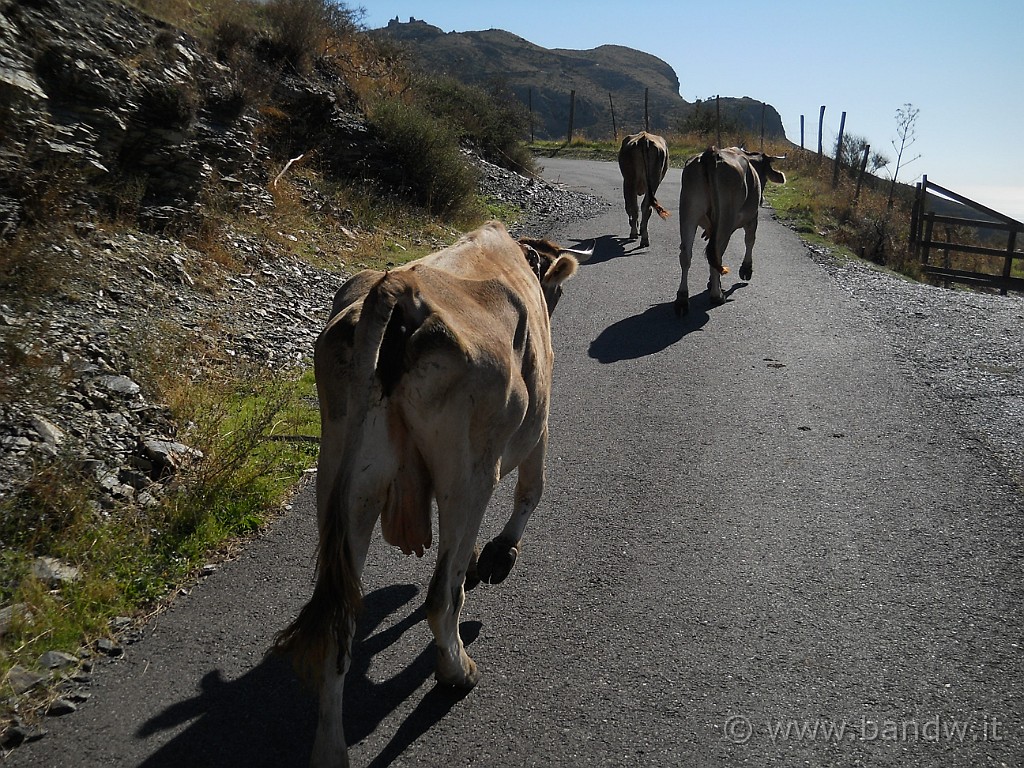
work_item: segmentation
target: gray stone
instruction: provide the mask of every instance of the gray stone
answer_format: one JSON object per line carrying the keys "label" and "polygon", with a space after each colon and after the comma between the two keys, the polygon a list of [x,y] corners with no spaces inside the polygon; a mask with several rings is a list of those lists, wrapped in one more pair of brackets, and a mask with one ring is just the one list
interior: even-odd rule
{"label": "gray stone", "polygon": [[66,698],[57,698],[50,703],[46,712],[48,716],[63,716],[77,711],[77,705]]}
{"label": "gray stone", "polygon": [[0,638],[8,633],[13,623],[16,619],[24,622],[31,622],[32,616],[27,607],[24,603],[18,603],[0,608]]}
{"label": "gray stone", "polygon": [[138,394],[142,388],[138,384],[126,376],[118,375],[97,376],[95,382],[109,393],[127,396],[132,396]]}
{"label": "gray stone", "polygon": [[15,724],[4,731],[0,732],[0,746],[6,749],[12,749],[26,743],[37,741],[47,735],[48,731],[38,727],[27,726],[22,724]]}
{"label": "gray stone", "polygon": [[112,658],[119,658],[123,656],[125,650],[120,645],[109,639],[105,638],[102,638],[96,641],[96,646],[99,651],[105,655]]}
{"label": "gray stone", "polygon": [[10,670],[7,676],[6,681],[16,695],[20,695],[29,691],[45,682],[47,678],[40,674],[26,669],[18,665],[14,665]]}
{"label": "gray stone", "polygon": [[153,467],[152,478],[157,479],[174,473],[189,461],[203,456],[201,452],[179,442],[160,439],[147,439],[142,442],[141,449],[144,458],[151,462]]}
{"label": "gray stone", "polygon": [[40,435],[44,442],[52,446],[60,446],[65,440],[65,432],[47,419],[37,414],[32,414],[29,418],[29,423],[36,433]]}
{"label": "gray stone", "polygon": [[77,581],[80,577],[79,569],[52,557],[40,557],[33,563],[32,572],[35,577],[52,588],[58,587],[64,583]]}
{"label": "gray stone", "polygon": [[7,89],[17,92],[21,95],[43,100],[47,99],[47,94],[40,87],[34,76],[26,70],[18,70],[7,67],[0,67],[0,93]]}
{"label": "gray stone", "polygon": [[78,665],[79,661],[78,657],[61,651],[49,651],[40,656],[38,662],[39,666],[46,669],[61,669]]}

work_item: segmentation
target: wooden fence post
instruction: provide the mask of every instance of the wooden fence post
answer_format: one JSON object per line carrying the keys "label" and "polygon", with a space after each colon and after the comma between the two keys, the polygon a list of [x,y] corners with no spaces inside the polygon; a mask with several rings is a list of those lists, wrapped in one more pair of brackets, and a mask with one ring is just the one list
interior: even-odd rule
{"label": "wooden fence post", "polygon": [[826,106],[822,105],[820,108],[818,135],[818,149],[817,153],[820,162],[823,152],[822,138],[823,134],[823,120]]}
{"label": "wooden fence post", "polygon": [[765,116],[766,106],[765,102],[762,102],[761,118],[760,125],[760,151],[763,152],[764,150],[764,132]]}
{"label": "wooden fence post", "polygon": [[854,197],[854,201],[858,200],[863,179],[866,171],[866,167],[869,157],[870,145],[866,144],[864,150],[864,152],[857,180],[856,188]]}
{"label": "wooden fence post", "polygon": [[834,167],[832,183],[832,187],[836,188],[838,185],[842,153],[842,149],[846,115],[844,110],[841,115],[841,119],[834,160]]}
{"label": "wooden fence post", "polygon": [[612,124],[613,128],[613,139],[617,144],[617,128],[616,123],[614,106],[611,92],[608,94],[611,113]]}
{"label": "wooden fence post", "polygon": [[1008,241],[1006,261],[1004,265],[1003,274],[1004,283],[1000,291],[1001,295],[1006,296],[1008,292],[1008,284],[1012,274],[1012,266],[1016,251],[1016,241],[1017,229],[1011,229],[1008,234]]}
{"label": "wooden fence post", "polygon": [[532,100],[532,86],[528,90],[528,100],[530,119],[530,124],[531,144],[535,143],[535,128],[533,107]]}
{"label": "wooden fence post", "polygon": [[570,101],[569,120],[567,138],[567,144],[571,144],[573,134],[575,106],[575,97],[576,91],[572,88],[570,96]]}
{"label": "wooden fence post", "polygon": [[720,95],[716,95],[716,146],[721,149],[721,125],[720,102]]}
{"label": "wooden fence post", "polygon": [[805,134],[805,117],[802,113],[800,116],[800,147],[803,151],[805,142],[804,138]]}
{"label": "wooden fence post", "polygon": [[915,259],[918,257],[920,248],[919,243],[920,238],[919,235],[920,217],[922,209],[922,183],[918,182],[915,186],[915,190],[914,201],[911,210],[909,245]]}

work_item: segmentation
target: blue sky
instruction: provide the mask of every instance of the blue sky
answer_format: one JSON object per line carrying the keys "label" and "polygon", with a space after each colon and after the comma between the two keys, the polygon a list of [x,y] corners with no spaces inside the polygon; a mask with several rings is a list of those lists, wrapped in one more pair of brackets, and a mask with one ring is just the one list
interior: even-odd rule
{"label": "blue sky", "polygon": [[[511,0],[493,3],[482,0],[366,0],[347,4],[365,8],[364,24],[371,28],[385,26],[390,19],[415,17],[449,32],[500,28],[546,48],[589,49],[606,43],[627,46],[655,55],[673,67],[680,81],[680,95],[689,102],[715,95],[756,98],[777,108],[790,141],[800,142],[800,116],[805,118],[805,146],[816,149],[819,108],[825,106],[824,141],[835,143],[842,112],[846,111],[846,131],[863,137],[895,163],[896,110],[909,102],[920,110],[916,125],[916,142],[905,154],[922,157],[900,169],[898,181],[912,183],[925,173],[930,180],[1024,221],[1024,47],[1024,0],[863,0],[855,4],[821,0],[794,0],[772,4],[735,0],[717,14],[710,5],[681,1],[646,0],[642,3]],[[623,8],[639,9],[630,16]]]}

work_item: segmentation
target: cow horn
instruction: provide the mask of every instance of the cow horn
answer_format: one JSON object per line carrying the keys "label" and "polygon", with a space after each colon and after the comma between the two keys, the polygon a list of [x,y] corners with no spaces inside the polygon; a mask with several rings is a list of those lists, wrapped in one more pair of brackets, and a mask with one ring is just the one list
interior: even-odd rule
{"label": "cow horn", "polygon": [[588,249],[560,248],[560,252],[572,254],[580,258],[580,260],[585,260],[593,255],[596,245],[596,241],[593,241]]}

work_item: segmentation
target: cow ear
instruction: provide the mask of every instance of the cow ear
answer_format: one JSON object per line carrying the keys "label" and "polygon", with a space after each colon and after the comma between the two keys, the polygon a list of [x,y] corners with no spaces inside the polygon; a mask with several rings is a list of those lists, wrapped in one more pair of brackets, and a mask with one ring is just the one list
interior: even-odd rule
{"label": "cow ear", "polygon": [[578,262],[575,257],[567,254],[563,254],[555,261],[551,265],[545,273],[542,282],[546,285],[559,285],[563,283],[574,275],[578,268]]}
{"label": "cow ear", "polygon": [[783,172],[777,170],[773,168],[769,168],[768,180],[778,184],[782,185],[786,183],[786,178]]}

